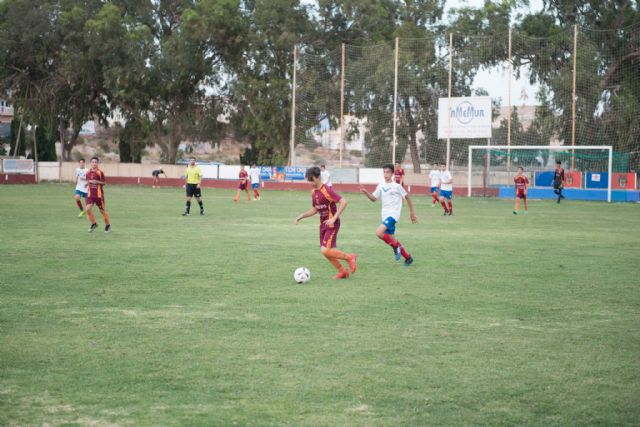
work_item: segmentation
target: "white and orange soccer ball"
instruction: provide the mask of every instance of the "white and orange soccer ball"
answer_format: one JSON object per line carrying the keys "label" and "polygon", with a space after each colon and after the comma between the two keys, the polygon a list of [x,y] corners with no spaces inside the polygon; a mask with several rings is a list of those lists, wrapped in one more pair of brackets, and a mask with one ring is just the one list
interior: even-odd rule
{"label": "white and orange soccer ball", "polygon": [[294,272],[293,277],[296,282],[300,284],[303,284],[309,281],[311,276],[309,269],[305,267],[298,267]]}

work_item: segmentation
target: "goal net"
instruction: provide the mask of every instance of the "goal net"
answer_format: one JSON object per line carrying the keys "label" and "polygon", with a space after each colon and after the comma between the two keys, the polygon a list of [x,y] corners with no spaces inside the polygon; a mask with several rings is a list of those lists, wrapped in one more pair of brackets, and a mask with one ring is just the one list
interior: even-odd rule
{"label": "goal net", "polygon": [[628,163],[628,155],[624,153],[613,153],[611,146],[578,146],[574,147],[560,146],[481,146],[475,145],[469,147],[468,158],[468,196],[476,195],[481,196],[495,195],[500,187],[513,187],[513,178],[518,168],[522,167],[530,183],[530,188],[551,188],[556,162],[560,162],[565,171],[565,188],[606,191],[607,201],[611,201],[612,178],[615,172],[626,171]]}

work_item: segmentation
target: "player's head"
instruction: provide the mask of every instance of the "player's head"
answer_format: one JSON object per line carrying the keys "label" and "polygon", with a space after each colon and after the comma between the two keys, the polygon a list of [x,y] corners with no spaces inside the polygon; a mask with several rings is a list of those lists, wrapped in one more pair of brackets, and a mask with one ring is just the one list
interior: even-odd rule
{"label": "player's head", "polygon": [[394,174],[394,165],[390,164],[387,164],[383,166],[383,171],[385,182],[391,182],[393,178]]}
{"label": "player's head", "polygon": [[241,164],[240,166],[241,170],[244,170],[245,168],[244,164]]}
{"label": "player's head", "polygon": [[96,157],[92,157],[90,160],[90,164],[92,169],[96,169],[98,167],[99,159]]}
{"label": "player's head", "polygon": [[326,166],[323,164],[320,166],[321,171],[325,171]]}
{"label": "player's head", "polygon": [[439,169],[439,164],[438,162],[434,162],[433,165],[433,169],[435,170]]}
{"label": "player's head", "polygon": [[320,168],[316,166],[307,169],[305,173],[305,177],[308,182],[315,183],[319,181],[321,182],[320,180],[321,172]]}
{"label": "player's head", "polygon": [[196,158],[192,156],[192,157],[189,158],[189,163],[192,167],[193,166],[196,164]]}
{"label": "player's head", "polygon": [[518,174],[520,174],[520,175],[524,173],[524,170],[522,166],[519,166],[517,169]]}
{"label": "player's head", "polygon": [[80,168],[84,168],[85,164],[85,160],[84,158],[80,158],[78,161],[79,165]]}
{"label": "player's head", "polygon": [[440,164],[440,169],[441,171],[445,171],[446,169],[446,163],[440,163],[439,166]]}
{"label": "player's head", "polygon": [[561,161],[556,161],[556,168],[559,169],[561,168]]}
{"label": "player's head", "polygon": [[395,167],[396,169],[400,169],[401,165],[402,164],[398,161],[396,162],[395,163]]}
{"label": "player's head", "polygon": [[251,165],[252,168],[255,168],[256,167],[256,163],[254,162],[252,162]]}

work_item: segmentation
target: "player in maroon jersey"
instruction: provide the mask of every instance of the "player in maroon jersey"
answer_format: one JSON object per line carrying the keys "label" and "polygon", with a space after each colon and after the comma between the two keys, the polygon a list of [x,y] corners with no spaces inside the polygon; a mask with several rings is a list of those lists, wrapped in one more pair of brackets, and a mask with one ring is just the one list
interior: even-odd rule
{"label": "player in maroon jersey", "polygon": [[[348,201],[336,193],[332,188],[322,184],[321,175],[321,171],[319,167],[311,167],[306,171],[305,178],[313,185],[312,198],[312,208],[309,210],[298,215],[294,221],[296,225],[304,218],[310,217],[318,213],[320,216],[320,240],[321,252],[334,267],[338,270],[338,274],[333,278],[338,279],[346,279],[351,274],[356,272],[356,254],[348,254],[336,249],[337,237],[340,227],[340,216],[346,207]],[[340,260],[347,261],[349,269],[347,269],[341,264]]]}
{"label": "player in maroon jersey", "polygon": [[99,169],[98,165],[99,161],[97,157],[92,157],[90,163],[90,169],[86,174],[86,178],[88,185],[88,194],[86,202],[86,213],[91,225],[90,226],[89,232],[93,232],[98,226],[91,210],[94,204],[97,205],[103,217],[105,224],[105,233],[109,232],[111,228],[110,223],[109,216],[105,209],[105,201],[103,188],[106,183],[106,179],[104,173]]}
{"label": "player in maroon jersey", "polygon": [[241,191],[245,191],[247,196],[247,202],[250,202],[249,188],[248,173],[245,169],[244,165],[242,165],[239,174],[239,183],[236,196],[233,198],[234,202],[238,202],[240,197]]}
{"label": "player in maroon jersey", "polygon": [[513,214],[517,215],[520,209],[520,199],[523,199],[524,209],[525,216],[528,212],[527,199],[527,190],[529,182],[528,179],[524,173],[523,167],[518,167],[516,176],[514,178],[516,192],[515,203],[515,209],[513,212]]}
{"label": "player in maroon jersey", "polygon": [[405,172],[403,168],[401,166],[400,162],[396,162],[395,164],[394,175],[395,182],[402,185],[404,188],[404,178]]}

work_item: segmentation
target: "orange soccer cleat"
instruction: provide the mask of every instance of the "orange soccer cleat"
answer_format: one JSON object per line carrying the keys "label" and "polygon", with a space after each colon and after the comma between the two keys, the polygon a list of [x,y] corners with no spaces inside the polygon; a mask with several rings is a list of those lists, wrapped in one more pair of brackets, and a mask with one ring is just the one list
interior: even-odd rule
{"label": "orange soccer cleat", "polygon": [[356,272],[357,266],[356,264],[357,254],[354,253],[349,255],[348,262],[351,275],[352,274]]}
{"label": "orange soccer cleat", "polygon": [[349,272],[346,270],[342,270],[333,278],[336,279],[345,279],[349,278]]}

